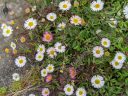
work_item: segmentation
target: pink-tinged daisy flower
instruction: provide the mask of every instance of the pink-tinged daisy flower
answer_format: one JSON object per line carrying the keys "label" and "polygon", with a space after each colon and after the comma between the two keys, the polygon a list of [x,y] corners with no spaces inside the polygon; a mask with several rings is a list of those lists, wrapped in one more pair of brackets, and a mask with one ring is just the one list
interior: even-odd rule
{"label": "pink-tinged daisy flower", "polygon": [[43,88],[42,92],[42,96],[49,96],[50,94],[50,92],[48,88]]}
{"label": "pink-tinged daisy flower", "polygon": [[50,74],[46,76],[45,81],[48,83],[52,81],[52,75]]}
{"label": "pink-tinged daisy flower", "polygon": [[42,40],[46,42],[51,42],[53,40],[53,36],[52,33],[46,32],[43,34],[43,36]]}

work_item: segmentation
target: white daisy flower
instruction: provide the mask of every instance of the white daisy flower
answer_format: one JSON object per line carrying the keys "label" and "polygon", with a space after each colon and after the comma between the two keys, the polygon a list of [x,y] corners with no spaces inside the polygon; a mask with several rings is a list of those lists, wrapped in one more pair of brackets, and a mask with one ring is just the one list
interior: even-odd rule
{"label": "white daisy flower", "polygon": [[96,0],[98,1],[93,1],[90,6],[91,10],[94,11],[101,11],[102,10],[104,6],[104,2],[100,0]]}
{"label": "white daisy flower", "polygon": [[123,10],[123,12],[125,16],[126,19],[128,19],[128,5],[126,5]]}
{"label": "white daisy flower", "polygon": [[26,64],[27,60],[26,62],[26,57],[24,56],[18,56],[15,60],[15,62],[16,66],[21,67],[22,67]]}
{"label": "white daisy flower", "polygon": [[91,82],[93,87],[95,88],[99,88],[103,87],[105,82],[104,81],[103,77],[98,75],[96,75],[92,77]]}
{"label": "white daisy flower", "polygon": [[63,11],[65,11],[70,10],[71,6],[71,3],[70,2],[65,0],[65,1],[60,2],[59,5],[59,9]]}
{"label": "white daisy flower", "polygon": [[47,49],[47,53],[49,56],[49,57],[53,58],[57,56],[57,55],[56,51],[54,47],[51,47]]}
{"label": "white daisy flower", "polygon": [[104,54],[104,49],[102,47],[98,46],[97,46],[93,48],[93,56],[97,58],[99,58],[103,56]]}
{"label": "white daisy flower", "polygon": [[42,92],[42,96],[49,96],[50,94],[50,92],[48,88],[43,88]]}
{"label": "white daisy flower", "polygon": [[53,21],[52,22],[56,20],[57,16],[55,13],[50,13],[49,14],[48,13],[46,17],[49,21]]}
{"label": "white daisy flower", "polygon": [[116,19],[112,18],[111,18],[108,24],[109,24],[110,27],[115,28],[117,27],[118,21]]}
{"label": "white daisy flower", "polygon": [[56,42],[54,46],[56,51],[57,52],[61,53],[65,52],[65,46],[61,46],[63,45],[59,42],[57,42],[57,44]]}
{"label": "white daisy flower", "polygon": [[126,59],[126,58],[125,54],[121,52],[117,52],[114,60],[120,62],[120,63],[124,63]]}
{"label": "white daisy flower", "polygon": [[10,45],[13,50],[16,49],[16,44],[13,42],[12,41]]}
{"label": "white daisy flower", "polygon": [[48,74],[47,70],[46,69],[42,69],[41,71],[41,75],[42,77],[46,77]]}
{"label": "white daisy flower", "polygon": [[78,16],[75,15],[70,18],[70,23],[76,25],[80,25],[81,23],[81,18]]}
{"label": "white daisy flower", "polygon": [[46,69],[48,73],[52,73],[54,70],[54,65],[52,64],[48,64],[48,67],[47,65]]}
{"label": "white daisy flower", "polygon": [[2,33],[4,37],[8,37],[12,34],[13,30],[11,26],[6,26],[8,27],[3,29],[3,33]]}
{"label": "white daisy flower", "polygon": [[109,64],[111,64],[113,68],[117,69],[121,69],[123,65],[124,64],[114,60]]}
{"label": "white daisy flower", "polygon": [[58,24],[57,28],[58,26],[58,30],[60,30],[60,31],[64,29],[66,26],[67,25],[63,22],[59,24]]}
{"label": "white daisy flower", "polygon": [[86,94],[87,94],[85,89],[83,88],[78,88],[76,91],[76,96],[86,96]]}
{"label": "white daisy flower", "polygon": [[34,94],[29,94],[29,96],[37,96]]}
{"label": "white daisy flower", "polygon": [[8,27],[7,26],[4,22],[2,25],[1,23],[1,28],[2,30]]}
{"label": "white daisy flower", "polygon": [[111,41],[107,38],[102,38],[101,42],[102,46],[106,47],[104,48],[109,48],[111,44]]}
{"label": "white daisy flower", "polygon": [[35,28],[37,25],[37,20],[33,18],[29,18],[29,19],[25,21],[24,26],[25,28],[30,30],[35,29]]}
{"label": "white daisy flower", "polygon": [[42,44],[38,46],[37,51],[37,52],[44,53],[45,53],[45,46]]}
{"label": "white daisy flower", "polygon": [[72,95],[74,91],[74,89],[72,85],[68,84],[64,86],[64,91],[66,95]]}
{"label": "white daisy flower", "polygon": [[38,61],[42,61],[44,57],[44,54],[39,52],[38,52],[35,57],[36,60]]}
{"label": "white daisy flower", "polygon": [[17,73],[13,73],[12,75],[12,79],[15,81],[19,81],[20,79],[20,75]]}

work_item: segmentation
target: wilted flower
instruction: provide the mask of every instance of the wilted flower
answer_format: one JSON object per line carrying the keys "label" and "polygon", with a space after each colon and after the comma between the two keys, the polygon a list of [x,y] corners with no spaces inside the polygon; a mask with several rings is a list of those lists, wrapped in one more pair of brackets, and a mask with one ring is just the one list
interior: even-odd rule
{"label": "wilted flower", "polygon": [[71,79],[75,79],[76,73],[76,71],[74,67],[70,67],[69,70],[69,74]]}

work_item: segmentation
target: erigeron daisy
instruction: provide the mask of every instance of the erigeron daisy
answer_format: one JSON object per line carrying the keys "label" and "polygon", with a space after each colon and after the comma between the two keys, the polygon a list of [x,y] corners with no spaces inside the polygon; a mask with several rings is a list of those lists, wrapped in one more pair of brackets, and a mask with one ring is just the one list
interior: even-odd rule
{"label": "erigeron daisy", "polygon": [[2,25],[1,23],[1,28],[2,30],[8,27],[7,26],[4,22]]}
{"label": "erigeron daisy", "polygon": [[12,34],[13,30],[11,26],[6,26],[8,27],[3,29],[3,33],[2,33],[4,37],[8,37]]}
{"label": "erigeron daisy", "polygon": [[44,53],[45,53],[45,46],[42,44],[38,46],[37,51],[37,52]]}
{"label": "erigeron daisy", "polygon": [[43,88],[42,91],[42,96],[49,96],[50,94],[50,92],[48,88]]}
{"label": "erigeron daisy", "polygon": [[56,20],[57,16],[55,13],[50,13],[48,14],[47,14],[46,18],[48,19],[46,20],[52,21],[52,22]]}
{"label": "erigeron daisy", "polygon": [[71,3],[70,2],[65,0],[65,1],[60,2],[59,5],[59,9],[63,11],[65,11],[70,10],[71,6]]}
{"label": "erigeron daisy", "polygon": [[45,32],[43,35],[42,39],[44,42],[48,42],[48,43],[52,41],[53,40],[53,36],[52,33],[49,32]]}
{"label": "erigeron daisy", "polygon": [[110,47],[111,43],[109,39],[107,38],[102,38],[101,43],[103,47],[108,48]]}
{"label": "erigeron daisy", "polygon": [[123,12],[125,16],[126,19],[128,19],[128,5],[126,5],[123,10]]}
{"label": "erigeron daisy", "polygon": [[38,52],[35,57],[36,60],[38,61],[42,61],[44,57],[44,54],[39,52]]}
{"label": "erigeron daisy", "polygon": [[35,28],[37,25],[37,20],[33,18],[29,18],[29,19],[25,21],[24,26],[26,29],[30,30],[35,29]]}
{"label": "erigeron daisy", "polygon": [[49,57],[53,58],[57,56],[57,54],[55,48],[51,47],[47,49],[47,53],[49,56]]}
{"label": "erigeron daisy", "polygon": [[80,17],[76,15],[72,16],[70,19],[70,23],[76,25],[80,25],[81,23],[81,17]]}
{"label": "erigeron daisy", "polygon": [[87,94],[85,89],[83,88],[78,88],[76,91],[76,96],[86,96],[86,94]]}
{"label": "erigeron daisy", "polygon": [[96,75],[91,78],[91,83],[94,88],[99,88],[103,87],[105,82],[104,81],[103,77],[98,75]]}
{"label": "erigeron daisy", "polygon": [[47,65],[46,69],[48,73],[52,73],[54,70],[54,65],[52,64],[48,64],[48,67]]}
{"label": "erigeron daisy", "polygon": [[34,94],[30,94],[27,96],[37,96]]}
{"label": "erigeron daisy", "polygon": [[16,44],[13,42],[12,41],[10,45],[13,50],[16,49]]}
{"label": "erigeron daisy", "polygon": [[103,56],[104,54],[104,49],[102,47],[98,46],[97,46],[93,48],[93,56],[97,58],[99,58]]}
{"label": "erigeron daisy", "polygon": [[113,60],[110,64],[111,64],[113,68],[117,69],[121,69],[123,65],[123,63]]}
{"label": "erigeron daisy", "polygon": [[19,81],[20,79],[20,75],[17,73],[13,73],[12,75],[12,79],[15,81]]}
{"label": "erigeron daisy", "polygon": [[94,11],[101,11],[102,10],[104,6],[104,2],[100,0],[96,0],[98,1],[93,1],[90,6],[91,10]]}
{"label": "erigeron daisy", "polygon": [[64,86],[64,91],[66,95],[72,95],[74,91],[74,89],[72,85],[68,84]]}
{"label": "erigeron daisy", "polygon": [[46,69],[42,69],[41,71],[41,75],[42,77],[46,77],[48,74],[47,70]]}
{"label": "erigeron daisy", "polygon": [[15,60],[15,62],[16,66],[21,67],[22,67],[26,64],[27,60],[26,62],[26,57],[24,56],[18,56]]}
{"label": "erigeron daisy", "polygon": [[58,30],[60,30],[60,31],[64,29],[66,26],[67,25],[63,22],[59,24],[58,24],[57,28],[58,26]]}
{"label": "erigeron daisy", "polygon": [[110,27],[115,28],[117,27],[118,22],[115,18],[111,18],[108,24],[109,24]]}
{"label": "erigeron daisy", "polygon": [[61,46],[63,45],[59,42],[57,42],[57,44],[56,42],[54,46],[56,51],[57,52],[61,53],[65,52],[65,46]]}
{"label": "erigeron daisy", "polygon": [[124,63],[126,59],[126,58],[125,54],[121,52],[117,52],[115,56],[115,59],[113,60],[120,62],[120,63]]}

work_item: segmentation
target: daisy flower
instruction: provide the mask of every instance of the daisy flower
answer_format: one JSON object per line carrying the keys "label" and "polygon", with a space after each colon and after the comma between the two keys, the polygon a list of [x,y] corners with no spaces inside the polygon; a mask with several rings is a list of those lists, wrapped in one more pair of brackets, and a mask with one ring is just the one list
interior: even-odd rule
{"label": "daisy flower", "polygon": [[91,80],[92,86],[95,88],[100,88],[104,86],[104,80],[102,76],[96,75],[92,77]]}
{"label": "daisy flower", "polygon": [[70,2],[65,0],[65,1],[60,2],[59,5],[59,9],[63,11],[65,11],[70,10],[71,6],[71,3]]}
{"label": "daisy flower", "polygon": [[48,74],[45,79],[45,80],[48,84],[51,80],[52,82],[52,75],[50,74]]}
{"label": "daisy flower", "polygon": [[111,64],[113,68],[117,69],[121,69],[123,65],[124,64],[114,60],[109,64]]}
{"label": "daisy flower", "polygon": [[126,5],[123,10],[123,12],[125,16],[126,19],[128,19],[128,5]]}
{"label": "daisy flower", "polygon": [[97,58],[99,58],[103,56],[104,55],[104,51],[102,47],[98,46],[97,46],[93,48],[93,56]]}
{"label": "daisy flower", "polygon": [[13,42],[12,41],[10,45],[13,50],[16,49],[16,44]]}
{"label": "daisy flower", "polygon": [[46,69],[42,69],[41,71],[41,75],[42,77],[46,77],[48,74],[47,70]]}
{"label": "daisy flower", "polygon": [[25,21],[24,26],[26,29],[30,30],[35,29],[35,28],[37,25],[37,20],[33,18],[29,18],[29,19]]}
{"label": "daisy flower", "polygon": [[46,32],[43,34],[43,36],[42,40],[49,43],[50,42],[53,40],[53,36],[52,33]]}
{"label": "daisy flower", "polygon": [[44,57],[44,54],[39,52],[38,52],[35,57],[36,60],[38,61],[42,61]]}
{"label": "daisy flower", "polygon": [[58,30],[60,30],[60,31],[64,29],[66,26],[67,25],[63,22],[59,24],[58,24],[57,28],[58,26]]}
{"label": "daisy flower", "polygon": [[41,53],[45,53],[45,46],[42,44],[38,46],[37,51],[37,52]]}
{"label": "daisy flower", "polygon": [[61,46],[63,45],[59,42],[57,42],[57,44],[56,42],[54,46],[56,51],[57,52],[61,53],[65,52],[65,46]]}
{"label": "daisy flower", "polygon": [[116,19],[112,18],[111,18],[108,24],[109,24],[110,27],[115,28],[116,28],[116,27],[118,23],[118,21]]}
{"label": "daisy flower", "polygon": [[48,64],[48,67],[47,65],[46,69],[48,73],[52,73],[54,70],[54,65],[52,64]]}
{"label": "daisy flower", "polygon": [[34,94],[29,94],[29,96],[37,96]]}
{"label": "daisy flower", "polygon": [[101,11],[102,10],[104,6],[104,2],[100,0],[96,0],[98,1],[93,1],[90,6],[91,10],[94,11]]}
{"label": "daisy flower", "polygon": [[3,29],[3,33],[2,33],[4,37],[8,37],[12,34],[13,30],[11,26],[6,26],[8,27]]}
{"label": "daisy flower", "polygon": [[46,20],[52,21],[52,22],[56,20],[57,16],[55,13],[50,13],[48,14],[47,14],[46,18],[48,19]]}
{"label": "daisy flower", "polygon": [[78,88],[76,91],[76,96],[86,96],[86,90],[83,88]]}
{"label": "daisy flower", "polygon": [[17,73],[13,73],[12,75],[12,79],[15,81],[19,81],[20,79],[20,75]]}
{"label": "daisy flower", "polygon": [[114,60],[119,61],[117,62],[124,63],[126,59],[126,58],[125,54],[121,52],[117,52]]}
{"label": "daisy flower", "polygon": [[75,15],[70,18],[70,23],[76,25],[80,25],[81,23],[81,18],[78,16]]}
{"label": "daisy flower", "polygon": [[104,48],[109,48],[111,44],[110,40],[107,38],[102,38],[101,42],[102,46],[106,47]]}
{"label": "daisy flower", "polygon": [[68,84],[64,86],[64,91],[66,95],[72,95],[74,91],[74,89],[72,85]]}
{"label": "daisy flower", "polygon": [[49,96],[50,94],[50,92],[48,88],[43,88],[42,91],[42,96]]}
{"label": "daisy flower", "polygon": [[47,49],[47,53],[49,56],[49,57],[53,58],[57,56],[57,54],[55,48],[51,47]]}
{"label": "daisy flower", "polygon": [[24,56],[18,56],[15,60],[15,62],[16,66],[21,67],[22,67],[26,64],[27,60],[26,62],[26,57]]}
{"label": "daisy flower", "polygon": [[8,27],[7,26],[4,22],[2,25],[1,23],[1,28],[2,30]]}

